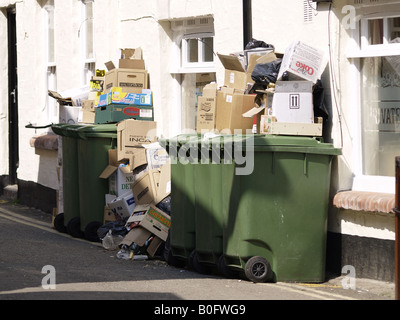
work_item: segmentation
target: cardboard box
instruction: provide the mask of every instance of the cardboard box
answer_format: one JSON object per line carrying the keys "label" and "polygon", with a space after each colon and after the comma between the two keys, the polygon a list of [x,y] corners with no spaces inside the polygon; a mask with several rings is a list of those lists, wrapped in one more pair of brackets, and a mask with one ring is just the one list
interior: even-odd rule
{"label": "cardboard box", "polygon": [[311,81],[314,83],[320,78],[327,62],[323,51],[315,48],[299,41],[294,41],[286,50],[282,60],[280,69],[277,80],[281,80],[283,73],[288,71],[290,80],[296,80],[301,79]]}
{"label": "cardboard box", "polygon": [[121,68],[117,69],[112,69],[106,73],[105,78],[105,85],[104,92],[109,93],[112,87],[121,87],[124,92],[133,93],[141,93],[142,89],[148,89],[148,74],[146,70],[136,69],[130,69]]}
{"label": "cardboard box", "polygon": [[150,205],[146,204],[137,204],[132,213],[130,217],[127,219],[126,224],[127,227],[131,227],[132,224],[135,224],[135,226],[138,226],[139,224],[143,219],[144,215],[147,211],[149,209]]}
{"label": "cardboard box", "polygon": [[144,146],[144,147],[146,151],[146,157],[149,171],[150,170],[155,169],[160,167],[165,164],[169,162],[169,156],[166,150],[162,147],[160,145],[158,142],[154,142],[156,143],[149,144]]}
{"label": "cardboard box", "polygon": [[231,88],[222,87],[220,91],[218,91],[217,96],[216,128],[219,131],[228,131],[233,133],[235,129],[240,130],[244,133],[246,133],[246,129],[252,129],[253,123],[253,118],[247,118],[242,116],[243,113],[245,113],[254,107],[254,101],[255,95],[244,95],[244,94],[235,92],[235,90]]}
{"label": "cardboard box", "polygon": [[132,186],[132,192],[134,196],[135,200],[137,204],[146,204],[155,203],[157,196],[157,191],[160,179],[160,171],[157,169],[147,171],[134,182]]}
{"label": "cardboard box", "polygon": [[274,116],[266,115],[261,115],[260,128],[260,133],[268,134],[285,135],[313,136],[322,136],[322,118],[320,117],[313,123],[298,123],[278,122]]}
{"label": "cardboard box", "polygon": [[82,109],[82,117],[81,122],[83,123],[94,124],[95,122],[95,113],[94,111],[90,111]]}
{"label": "cardboard box", "polygon": [[231,55],[226,55],[218,54],[218,56],[225,69],[224,86],[240,90],[245,90],[247,86],[247,75],[245,70],[242,64],[237,56]]}
{"label": "cardboard box", "polygon": [[138,204],[150,204],[152,203],[157,204],[170,194],[171,190],[171,170],[169,162],[157,169],[150,170],[146,171],[143,175],[136,179],[132,186],[132,193],[134,194],[135,200]]}
{"label": "cardboard box", "polygon": [[171,218],[169,215],[158,208],[152,205],[151,204],[149,208],[144,216],[142,222],[141,220],[140,226],[148,230],[155,235],[164,241],[166,241],[168,235],[168,231],[171,225]]}
{"label": "cardboard box", "polygon": [[157,141],[157,133],[156,131],[157,123],[152,121],[144,121],[131,119],[127,119],[122,121],[117,124],[117,138],[118,160],[127,159],[131,158],[133,154],[133,148],[140,147],[144,144],[152,143]]}
{"label": "cardboard box", "polygon": [[272,108],[272,115],[276,117],[277,122],[302,123],[313,123],[314,119],[312,89],[313,83],[310,81],[276,81],[275,92],[273,97]]}
{"label": "cardboard box", "polygon": [[112,149],[108,151],[109,157],[109,163],[107,167],[102,172],[99,177],[103,179],[108,179],[109,183],[109,193],[119,196],[131,191],[131,186],[135,179],[133,172],[131,170],[130,166],[117,160],[117,149]]}
{"label": "cardboard box", "polygon": [[151,232],[144,228],[138,227],[135,228],[131,229],[125,236],[120,245],[124,245],[131,246],[133,242],[134,243],[141,247],[142,247],[152,234]]}
{"label": "cardboard box", "polygon": [[114,214],[110,208],[109,208],[107,204],[104,208],[104,211],[103,224],[107,224],[105,223],[116,221],[115,215]]}
{"label": "cardboard box", "polygon": [[103,77],[99,77],[93,76],[89,83],[89,90],[92,92],[103,92],[104,88],[104,82],[105,78]]}
{"label": "cardboard box", "polygon": [[111,104],[104,106],[95,108],[95,124],[116,123],[126,119],[133,119],[147,121],[154,121],[153,108],[152,106],[123,105],[121,104]]}
{"label": "cardboard box", "polygon": [[204,87],[203,92],[203,96],[198,97],[197,122],[196,130],[199,134],[203,130],[215,130],[216,113],[216,109],[217,97],[216,99],[217,91],[217,84],[213,83],[214,84],[209,84]]}
{"label": "cardboard box", "polygon": [[125,49],[121,49],[121,58],[119,61],[119,68],[136,69],[145,69],[145,64],[143,59],[142,58],[142,50],[141,48],[131,49],[132,48],[129,48]]}
{"label": "cardboard box", "polygon": [[94,123],[95,119],[95,113],[94,104],[94,100],[82,100],[82,117],[81,121],[84,123]]}
{"label": "cardboard box", "polygon": [[118,197],[110,202],[108,204],[109,207],[114,214],[116,218],[116,220],[123,220],[126,218],[130,217],[135,207],[135,200],[132,193],[128,191],[128,193]]}
{"label": "cardboard box", "polygon": [[98,106],[99,107],[105,106],[111,104],[137,105],[138,106],[152,106],[152,94],[151,90],[147,89],[143,89],[140,93],[133,93],[123,92],[121,87],[113,87],[109,93],[102,94],[99,99]]}
{"label": "cardboard box", "polygon": [[53,98],[57,100],[57,101],[60,105],[75,106],[81,106],[82,104],[82,100],[87,100],[89,95],[89,86],[85,86],[67,90],[59,93],[54,91],[48,90],[48,95]]}
{"label": "cardboard box", "polygon": [[72,124],[76,124],[82,121],[82,115],[83,115],[82,111],[82,107],[72,106],[63,105],[59,105],[59,122],[62,123]]}

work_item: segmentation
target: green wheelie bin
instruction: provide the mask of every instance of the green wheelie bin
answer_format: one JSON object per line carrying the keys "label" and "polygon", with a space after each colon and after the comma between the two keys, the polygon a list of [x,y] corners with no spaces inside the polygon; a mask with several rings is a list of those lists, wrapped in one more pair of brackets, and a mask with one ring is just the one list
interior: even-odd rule
{"label": "green wheelie bin", "polygon": [[78,145],[79,191],[80,225],[80,230],[84,233],[84,237],[90,241],[98,241],[97,230],[103,223],[105,200],[105,194],[109,192],[108,181],[99,177],[103,170],[108,164],[108,150],[117,148],[117,128],[116,124],[100,124],[98,125],[87,125],[76,129],[76,133],[79,137],[78,141]]}
{"label": "green wheelie bin", "polygon": [[190,257],[190,263],[197,272],[202,273],[209,273],[216,269],[225,276],[232,277],[234,273],[220,265],[224,263],[223,256],[223,227],[225,223],[226,215],[223,211],[223,199],[222,194],[224,191],[222,173],[225,166],[232,166],[232,159],[224,159],[225,152],[224,143],[230,139],[231,135],[222,135],[211,138],[207,138],[203,137],[197,141],[197,147],[200,155],[199,164],[194,167],[194,175],[195,181],[194,185],[195,197],[195,248]]}
{"label": "green wheelie bin", "polygon": [[57,215],[54,221],[55,228],[61,232],[66,232],[75,237],[82,237],[83,235],[80,230],[74,233],[74,230],[68,226],[74,225],[75,221],[79,221],[80,217],[79,198],[79,183],[78,179],[79,175],[78,166],[78,135],[76,135],[75,130],[83,125],[59,123],[61,124],[53,124],[52,129],[54,133],[62,137],[61,146],[62,144],[62,175],[63,197],[63,212]]}
{"label": "green wheelie bin", "polygon": [[162,139],[158,142],[165,148],[169,155],[171,162],[171,225],[169,235],[166,244],[167,251],[166,254],[166,259],[169,264],[180,267],[185,264],[189,264],[189,259],[190,255],[195,248],[195,211],[194,168],[197,163],[198,155],[190,155],[191,149],[192,151],[190,142],[197,141],[200,135],[194,134],[183,134],[170,139]]}
{"label": "green wheelie bin", "polygon": [[223,235],[223,251],[226,268],[238,270],[244,273],[247,279],[255,282],[274,281],[323,282],[325,278],[325,267],[328,205],[331,171],[331,163],[334,156],[341,154],[341,150],[328,143],[324,143],[313,137],[262,135],[248,136],[234,136],[234,143],[242,147],[248,158],[249,164],[253,163],[253,170],[238,174],[237,159],[234,159],[235,166],[225,166],[222,175],[224,187],[222,204],[227,215]]}

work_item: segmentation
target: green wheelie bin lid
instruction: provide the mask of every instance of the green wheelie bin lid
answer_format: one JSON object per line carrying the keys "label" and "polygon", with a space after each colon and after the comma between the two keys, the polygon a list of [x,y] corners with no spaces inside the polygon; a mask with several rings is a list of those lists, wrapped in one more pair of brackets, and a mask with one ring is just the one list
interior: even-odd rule
{"label": "green wheelie bin lid", "polygon": [[255,134],[253,135],[221,135],[210,139],[210,148],[213,148],[214,145],[218,145],[222,150],[228,146],[231,147],[240,147],[244,150],[248,151],[283,152],[308,153],[331,155],[341,155],[341,148],[336,148],[330,143],[325,143],[315,137],[293,136],[263,135],[265,134]]}

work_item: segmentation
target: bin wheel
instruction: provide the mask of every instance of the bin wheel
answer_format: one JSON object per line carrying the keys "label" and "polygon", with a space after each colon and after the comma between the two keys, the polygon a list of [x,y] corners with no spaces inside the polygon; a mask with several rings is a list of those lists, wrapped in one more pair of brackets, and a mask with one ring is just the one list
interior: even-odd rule
{"label": "bin wheel", "polygon": [[217,264],[217,268],[219,273],[223,276],[227,278],[235,278],[238,276],[237,272],[236,272],[227,266],[226,261],[224,255],[221,255],[218,259]]}
{"label": "bin wheel", "polygon": [[67,225],[67,231],[70,236],[77,238],[84,238],[84,233],[81,231],[80,226],[80,217],[75,217],[71,219],[70,220]]}
{"label": "bin wheel", "polygon": [[64,213],[60,213],[56,215],[54,219],[54,226],[56,230],[62,233],[67,233],[67,229],[65,225],[64,224]]}
{"label": "bin wheel", "polygon": [[265,258],[258,256],[253,256],[255,257],[252,257],[246,262],[245,267],[245,274],[247,278],[251,281],[256,282],[265,282],[270,279],[272,275],[272,271],[271,267],[269,263]]}
{"label": "bin wheel", "polygon": [[208,274],[212,272],[211,267],[205,265],[199,262],[197,253],[195,249],[190,253],[189,258],[189,266],[191,267],[197,272],[201,274]]}
{"label": "bin wheel", "polygon": [[170,231],[168,231],[168,236],[164,246],[163,256],[165,261],[167,262],[167,264],[177,268],[182,268],[185,266],[185,262],[181,260],[180,260],[174,256],[173,256],[170,245]]}
{"label": "bin wheel", "polygon": [[87,224],[84,231],[84,236],[86,240],[93,242],[100,242],[100,240],[98,236],[97,231],[102,225],[102,223],[97,221],[92,221]]}

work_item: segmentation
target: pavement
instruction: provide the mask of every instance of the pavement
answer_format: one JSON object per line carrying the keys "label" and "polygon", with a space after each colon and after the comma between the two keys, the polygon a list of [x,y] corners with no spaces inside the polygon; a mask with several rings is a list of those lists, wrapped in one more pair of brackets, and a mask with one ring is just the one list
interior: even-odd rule
{"label": "pavement", "polygon": [[[286,299],[290,293],[295,294],[301,294],[310,299],[319,299],[323,298],[336,299],[341,299],[346,298],[352,300],[395,300],[395,288],[394,283],[374,280],[356,278],[351,281],[345,275],[337,277],[328,277],[326,282],[318,284],[304,283],[290,283],[260,284],[248,288],[249,292],[254,292],[254,288],[258,288],[261,294],[267,287],[282,293],[282,299]],[[193,295],[192,298],[209,299],[213,295],[207,295],[207,287],[211,287],[216,279],[224,282],[226,294],[235,292],[240,293],[240,290],[246,290],[247,286],[251,284],[246,281],[235,279],[220,279],[217,277],[205,277],[199,275],[198,279],[192,279],[197,276],[194,272],[184,269],[179,269],[169,266],[163,261],[153,261],[146,262],[138,262],[150,268],[157,268],[163,272],[171,272],[175,278],[174,281],[169,282],[167,273],[163,278],[153,280],[146,283],[146,289],[148,292],[153,291],[155,295],[159,287],[165,287],[167,284],[171,286],[169,290],[175,294],[171,298],[182,296],[191,297],[192,292],[181,292],[183,286],[176,279],[183,276],[182,281],[186,281],[199,283],[203,283],[205,287],[204,292],[204,297],[199,297],[202,288],[198,287],[197,295]],[[23,217],[28,225],[39,227],[44,231],[49,231],[52,218],[50,214],[34,209],[19,205],[17,200],[10,200],[4,197],[0,197],[0,215],[4,218],[8,215],[12,219],[18,223],[18,216]],[[95,254],[104,255],[106,254],[102,248],[100,243],[90,243],[90,247]],[[131,284],[138,291],[137,281],[124,281],[127,291]],[[111,278],[105,285],[104,289],[109,290],[113,283]],[[68,291],[68,282],[59,287]],[[90,283],[82,283],[86,290],[90,287]],[[121,283],[116,281],[115,286],[121,289]],[[80,241],[89,243],[87,240],[75,239]],[[61,234],[54,229],[53,229],[54,234]],[[126,261],[127,264],[132,263],[132,261]],[[29,291],[30,286],[24,289]],[[102,284],[98,283],[100,290]],[[347,290],[346,285],[351,285]],[[264,292],[262,297],[267,297]],[[70,236],[64,234],[65,238]],[[185,279],[185,274],[189,276]],[[30,220],[26,220],[28,216]]]}

